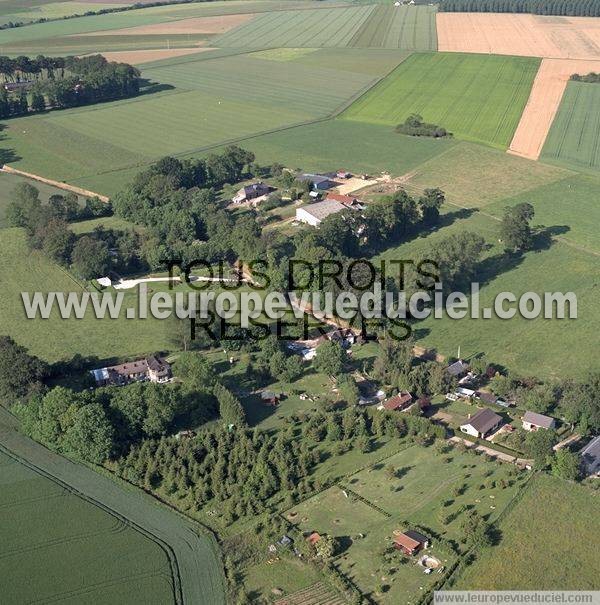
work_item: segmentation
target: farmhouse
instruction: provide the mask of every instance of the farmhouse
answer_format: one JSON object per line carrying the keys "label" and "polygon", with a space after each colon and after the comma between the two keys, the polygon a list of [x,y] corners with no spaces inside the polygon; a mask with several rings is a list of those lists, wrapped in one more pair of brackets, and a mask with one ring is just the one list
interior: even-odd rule
{"label": "farmhouse", "polygon": [[237,204],[252,200],[268,194],[270,190],[269,186],[261,182],[258,182],[245,186],[238,190],[236,194],[232,199],[233,203]]}
{"label": "farmhouse", "polygon": [[496,430],[503,422],[503,418],[488,408],[484,408],[472,416],[467,423],[460,426],[462,432],[478,438],[484,438],[490,433]]}
{"label": "farmhouse", "polygon": [[280,395],[277,394],[271,391],[263,391],[261,394],[261,399],[263,404],[271,406],[277,406],[280,401]]}
{"label": "farmhouse", "polygon": [[313,174],[307,173],[301,175],[296,179],[299,181],[307,181],[311,184],[311,188],[315,190],[322,191],[335,187],[337,183],[327,176],[318,174]]}
{"label": "farmhouse", "polygon": [[556,424],[555,419],[535,412],[526,411],[522,419],[523,429],[530,432],[539,430],[540,429],[554,429]]}
{"label": "farmhouse", "polygon": [[412,530],[401,533],[395,534],[394,539],[394,546],[403,552],[407,555],[411,556],[417,553],[424,548],[429,547],[429,539],[424,535]]}
{"label": "farmhouse", "polygon": [[401,391],[400,393],[394,396],[389,399],[378,408],[383,409],[390,411],[403,411],[407,409],[412,406],[414,400],[412,395],[407,391]]}
{"label": "farmhouse", "polygon": [[318,227],[323,220],[329,216],[346,209],[347,207],[339,202],[334,200],[324,200],[326,201],[319,202],[296,209],[296,220],[300,222],[308,224],[314,227]]}
{"label": "farmhouse", "polygon": [[153,356],[113,366],[96,369],[90,372],[94,378],[97,386],[120,386],[128,384],[135,381],[149,380],[150,382],[159,383],[167,382],[171,377],[171,369],[170,364],[163,359]]}
{"label": "farmhouse", "polygon": [[600,476],[600,436],[593,439],[581,452],[582,463],[589,476]]}
{"label": "farmhouse", "polygon": [[316,545],[316,543],[320,541],[321,537],[319,533],[315,532],[312,532],[306,539],[308,543],[312,546]]}
{"label": "farmhouse", "polygon": [[467,363],[462,360],[458,360],[447,367],[446,370],[450,375],[454,377],[459,378],[463,377],[467,372],[469,367]]}

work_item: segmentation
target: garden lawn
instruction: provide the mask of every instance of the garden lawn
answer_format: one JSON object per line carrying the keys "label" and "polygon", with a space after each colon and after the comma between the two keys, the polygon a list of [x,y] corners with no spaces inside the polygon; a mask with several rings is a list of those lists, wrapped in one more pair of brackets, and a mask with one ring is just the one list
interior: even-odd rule
{"label": "garden lawn", "polygon": [[600,85],[591,83],[575,82],[571,81],[567,86],[557,113],[542,150],[541,159],[579,170],[600,171]]}
{"label": "garden lawn", "polygon": [[452,589],[487,590],[597,590],[600,571],[600,560],[597,555],[597,545],[600,540],[600,502],[594,492],[585,487],[541,474],[535,477],[523,497],[500,522],[501,541],[498,546],[488,548],[477,557],[475,563],[465,569]]}
{"label": "garden lawn", "polygon": [[0,450],[0,482],[3,488],[0,494],[0,503],[3,513],[3,545],[0,569],[1,576],[12,580],[3,584],[3,600],[7,602],[27,602],[43,600],[57,600],[68,603],[75,603],[87,598],[96,603],[127,602],[141,599],[150,602],[175,603],[169,560],[161,546],[124,523],[121,519],[85,500],[19,462]]}
{"label": "garden lawn", "polygon": [[343,115],[347,119],[396,126],[412,114],[420,114],[425,121],[440,125],[458,137],[491,145],[503,149],[508,147],[527,101],[533,81],[539,65],[539,59],[488,55],[474,55],[454,53],[417,53],[408,58],[389,76],[351,106]]}

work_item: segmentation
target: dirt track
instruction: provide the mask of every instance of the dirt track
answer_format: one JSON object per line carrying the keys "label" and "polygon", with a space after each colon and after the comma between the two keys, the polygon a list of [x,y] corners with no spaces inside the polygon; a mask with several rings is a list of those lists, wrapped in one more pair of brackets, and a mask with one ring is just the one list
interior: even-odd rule
{"label": "dirt track", "polygon": [[236,14],[230,15],[203,17],[183,19],[175,21],[110,30],[95,31],[83,35],[87,36],[120,35],[161,35],[170,34],[174,35],[179,34],[220,34],[228,31],[248,21],[255,16],[252,14]]}
{"label": "dirt track", "polygon": [[484,53],[552,58],[600,59],[600,19],[587,17],[552,17],[524,14],[464,13],[443,13],[437,13],[438,49],[442,51]]}
{"label": "dirt track", "polygon": [[512,154],[535,160],[538,159],[550,128],[555,116],[570,76],[575,73],[582,74],[600,70],[600,61],[559,59],[544,59],[536,76],[530,96],[508,150]]}

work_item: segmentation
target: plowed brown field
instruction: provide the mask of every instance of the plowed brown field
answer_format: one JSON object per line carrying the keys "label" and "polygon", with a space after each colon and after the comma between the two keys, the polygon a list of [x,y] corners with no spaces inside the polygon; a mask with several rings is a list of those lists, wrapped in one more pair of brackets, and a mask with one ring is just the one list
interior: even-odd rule
{"label": "plowed brown field", "polygon": [[192,34],[220,34],[228,31],[248,21],[255,16],[252,14],[235,14],[230,15],[203,17],[183,19],[175,21],[110,30],[96,31],[82,35],[91,35],[95,36],[104,35],[139,35]]}
{"label": "plowed brown field", "polygon": [[137,65],[169,58],[182,56],[205,51],[214,50],[213,48],[196,46],[188,48],[163,49],[143,50],[119,51],[104,52],[100,53],[109,61],[122,62],[133,65]]}
{"label": "plowed brown field", "polygon": [[508,151],[511,153],[531,159],[538,159],[550,128],[555,116],[570,76],[575,73],[584,74],[594,71],[600,72],[600,61],[559,59],[544,59],[536,76],[530,96]]}
{"label": "plowed brown field", "polygon": [[467,13],[446,13],[442,12],[437,14],[438,47],[439,51],[448,51],[528,56],[535,56],[547,58],[590,59],[600,59],[600,19],[587,17],[551,17],[523,14]]}

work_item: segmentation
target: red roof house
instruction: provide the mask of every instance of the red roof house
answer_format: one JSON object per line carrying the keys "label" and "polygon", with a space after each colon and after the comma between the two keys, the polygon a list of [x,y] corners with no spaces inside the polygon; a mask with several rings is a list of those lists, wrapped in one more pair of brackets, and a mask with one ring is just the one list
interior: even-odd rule
{"label": "red roof house", "polygon": [[401,391],[400,393],[392,397],[385,402],[382,407],[386,410],[393,411],[402,411],[406,409],[412,405],[413,401],[413,397],[409,392],[405,391]]}

